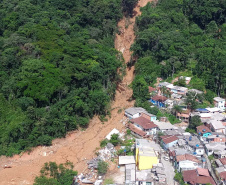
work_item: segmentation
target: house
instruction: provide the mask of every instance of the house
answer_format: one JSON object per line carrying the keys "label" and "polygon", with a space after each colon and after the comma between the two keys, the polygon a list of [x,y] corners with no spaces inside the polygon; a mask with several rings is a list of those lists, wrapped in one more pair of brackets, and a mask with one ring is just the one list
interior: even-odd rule
{"label": "house", "polygon": [[205,149],[206,153],[209,157],[209,155],[214,155],[219,158],[223,158],[226,157],[226,147],[224,143],[208,143],[206,144],[205,145]]}
{"label": "house", "polygon": [[188,92],[192,92],[198,94],[203,94],[203,91],[202,91],[195,89],[189,89]]}
{"label": "house", "polygon": [[170,147],[175,146],[178,142],[178,137],[177,137],[173,135],[169,135],[171,136],[167,135],[165,136],[160,136],[162,140],[161,139],[161,144],[165,150],[169,149]]}
{"label": "house", "polygon": [[214,99],[214,103],[215,107],[219,108],[221,111],[225,111],[225,99],[219,97],[215,97]]}
{"label": "house", "polygon": [[195,156],[188,154],[183,154],[185,155],[180,155],[176,156],[175,167],[178,171],[191,170],[195,169],[201,166],[202,162]]}
{"label": "house", "polygon": [[147,111],[143,108],[139,107],[132,107],[125,110],[125,116],[126,116],[130,119],[131,119],[135,118],[140,117],[140,116],[142,112],[146,112]]}
{"label": "house", "polygon": [[182,95],[186,95],[186,94],[188,90],[188,88],[179,86],[174,86],[171,88],[171,92]]}
{"label": "house", "polygon": [[140,117],[133,119],[132,119],[129,121],[135,125],[133,126],[135,126],[143,131],[147,133],[147,135],[151,135],[156,134],[156,132],[158,128],[158,126],[148,119],[144,117],[140,116]]}
{"label": "house", "polygon": [[147,137],[147,133],[143,131],[140,129],[139,129],[132,124],[129,124],[128,127],[131,131],[132,134],[139,138],[142,138]]}
{"label": "house", "polygon": [[149,142],[148,140],[142,139],[136,139],[136,163],[138,170],[142,170],[151,169],[153,166],[154,165],[159,163],[158,157],[158,153],[155,148],[154,150],[156,144],[154,143]]}
{"label": "house", "polygon": [[191,112],[191,117],[195,116],[196,115],[200,116],[200,118],[203,123],[208,121],[209,120],[210,120],[212,115],[209,113],[203,113],[197,112],[193,112],[192,114]]}
{"label": "house", "polygon": [[149,87],[149,93],[152,94],[157,93],[157,89],[149,86],[148,89]]}
{"label": "house", "polygon": [[165,102],[168,98],[164,96],[158,95],[156,95],[149,100],[152,104],[153,104],[161,108],[164,107],[165,107]]}
{"label": "house", "polygon": [[181,112],[178,112],[177,111],[176,116],[178,119],[188,123],[189,122],[190,112],[188,111],[182,111],[184,112],[179,113]]}
{"label": "house", "polygon": [[216,185],[213,179],[210,175],[208,170],[206,169],[200,168],[196,168],[198,169],[184,171],[182,172],[183,178],[185,183],[188,183],[194,185],[206,184],[208,183],[214,185]]}
{"label": "house", "polygon": [[136,173],[136,185],[154,185],[155,180],[154,177],[153,179],[154,175],[151,171],[152,170],[137,170]]}
{"label": "house", "polygon": [[152,122],[157,120],[157,119],[156,115],[151,114],[147,112],[142,112],[141,115],[141,117],[143,117],[149,120],[149,121],[153,121]]}
{"label": "house", "polygon": [[159,87],[167,87],[169,85],[173,85],[173,84],[166,82],[160,82],[158,86]]}
{"label": "house", "polygon": [[211,132],[211,130],[207,127],[205,125],[201,125],[197,127],[196,126],[197,132],[197,133],[203,137],[207,137],[211,135],[212,135]]}
{"label": "house", "polygon": [[220,109],[216,107],[212,108],[206,108],[209,112],[210,113],[219,113],[220,111]]}
{"label": "house", "polygon": [[134,185],[135,185],[136,181],[136,165],[134,164],[126,164],[125,167],[125,184],[128,185],[126,184],[131,185],[129,184]]}
{"label": "house", "polygon": [[172,107],[173,109],[174,104],[174,100],[168,99],[165,101],[165,105],[166,107],[171,109]]}
{"label": "house", "polygon": [[211,120],[207,122],[210,126],[211,130],[215,131],[216,132],[225,134],[225,127],[222,122],[222,121],[215,120]]}
{"label": "house", "polygon": [[225,135],[220,133],[212,133],[212,135],[211,135],[206,138],[209,143],[225,143],[226,141]]}
{"label": "house", "polygon": [[199,156],[204,155],[205,151],[205,150],[200,141],[198,137],[194,135],[195,136],[187,135],[186,135],[184,139],[185,139],[186,143],[192,150],[194,155],[198,155]]}
{"label": "house", "polygon": [[154,124],[156,124],[161,132],[165,132],[164,131],[176,129],[176,130],[179,129],[175,126],[173,126],[170,122],[156,121],[158,120],[154,121]]}

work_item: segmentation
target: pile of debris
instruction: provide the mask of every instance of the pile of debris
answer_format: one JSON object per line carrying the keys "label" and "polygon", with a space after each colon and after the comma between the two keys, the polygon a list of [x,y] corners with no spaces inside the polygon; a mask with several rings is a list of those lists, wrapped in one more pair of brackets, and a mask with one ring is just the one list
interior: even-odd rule
{"label": "pile of debris", "polygon": [[116,153],[116,151],[113,144],[109,143],[108,143],[106,147],[103,149],[99,150],[98,154],[100,154],[97,156],[101,158],[101,160],[106,161],[110,160],[110,159],[115,157]]}

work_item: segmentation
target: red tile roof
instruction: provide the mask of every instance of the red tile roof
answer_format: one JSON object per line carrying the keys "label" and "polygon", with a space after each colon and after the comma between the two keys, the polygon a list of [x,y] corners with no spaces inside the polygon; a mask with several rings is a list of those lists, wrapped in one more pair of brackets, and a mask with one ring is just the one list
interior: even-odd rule
{"label": "red tile roof", "polygon": [[222,172],[219,174],[222,179],[225,180],[226,180],[226,171],[225,171],[223,172]]}
{"label": "red tile roof", "polygon": [[137,118],[129,120],[133,123],[135,123],[141,126],[145,129],[157,128],[159,126],[156,125],[151,121],[143,117],[139,117]]}
{"label": "red tile roof", "polygon": [[182,172],[183,178],[185,182],[188,182],[193,185],[198,184],[205,184],[209,183],[213,185],[216,185],[212,177],[208,176],[198,176],[198,174],[196,170],[187,170],[189,171],[184,171]]}
{"label": "red tile roof", "polygon": [[149,87],[149,93],[150,93],[157,90],[154,88],[149,86],[148,89]]}
{"label": "red tile roof", "polygon": [[202,176],[197,176],[196,183],[199,184],[205,184],[209,183],[213,185],[216,185],[212,177],[208,176],[210,177]]}
{"label": "red tile roof", "polygon": [[226,165],[226,158],[221,158],[219,159],[223,165]]}
{"label": "red tile roof", "polygon": [[186,155],[180,155],[176,156],[176,158],[177,162],[182,161],[189,160],[197,163],[201,163],[198,159],[198,158],[194,156],[189,154],[184,154]]}
{"label": "red tile roof", "polygon": [[193,185],[196,183],[197,174],[196,170],[189,170],[187,171],[183,171],[182,173],[184,181],[184,182],[188,182],[192,184]]}
{"label": "red tile roof", "polygon": [[152,100],[162,102],[166,101],[168,98],[164,96],[157,95],[153,97],[152,96]]}
{"label": "red tile roof", "polygon": [[197,173],[202,176],[210,176],[208,169],[201,168],[197,168]]}
{"label": "red tile roof", "polygon": [[170,143],[179,139],[175,136],[168,135],[166,136],[159,136],[163,139],[161,140],[166,144]]}
{"label": "red tile roof", "polygon": [[133,132],[143,137],[147,134],[143,131],[135,127],[134,125],[130,124],[129,125],[129,129]]}
{"label": "red tile roof", "polygon": [[201,125],[195,128],[197,128],[197,133],[201,132],[203,134],[209,132],[211,132],[211,130],[207,127],[205,125]]}

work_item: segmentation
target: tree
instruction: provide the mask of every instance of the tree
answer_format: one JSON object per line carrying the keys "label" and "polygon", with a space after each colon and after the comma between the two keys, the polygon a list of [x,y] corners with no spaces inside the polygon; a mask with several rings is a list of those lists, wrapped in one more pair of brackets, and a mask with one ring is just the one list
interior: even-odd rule
{"label": "tree", "polygon": [[110,141],[110,143],[111,143],[115,146],[116,146],[121,142],[118,134],[112,134]]}
{"label": "tree", "polygon": [[98,164],[98,174],[101,175],[105,175],[107,173],[108,167],[108,163],[104,161],[99,161]]}
{"label": "tree", "polygon": [[186,100],[186,104],[191,111],[195,110],[198,106],[200,101],[204,100],[203,99],[203,96],[199,94],[198,94],[195,92],[188,92],[187,95]]}
{"label": "tree", "polygon": [[196,115],[192,117],[191,117],[189,125],[189,128],[192,129],[196,130],[196,127],[201,125],[202,123],[200,117],[201,116]]}
{"label": "tree", "polygon": [[73,177],[77,175],[77,171],[73,171],[73,164],[70,162],[66,162],[68,163],[58,165],[54,162],[48,162],[50,163],[45,163],[44,168],[43,166],[40,172],[41,172],[41,176],[35,178],[35,182],[34,185],[71,185],[73,178]]}

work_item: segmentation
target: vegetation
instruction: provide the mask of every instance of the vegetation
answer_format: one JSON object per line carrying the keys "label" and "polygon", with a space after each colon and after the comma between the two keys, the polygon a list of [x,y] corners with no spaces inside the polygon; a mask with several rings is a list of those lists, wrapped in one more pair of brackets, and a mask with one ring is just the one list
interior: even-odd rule
{"label": "vegetation", "polygon": [[[217,95],[226,96],[226,78],[225,74],[226,70],[226,62],[224,59],[226,55],[226,5],[224,1],[204,0],[197,1],[187,0],[182,1],[174,0],[159,0],[157,5],[149,4],[142,9],[142,15],[136,19],[136,40],[132,47],[134,56],[138,59],[135,65],[136,69],[136,76],[133,83],[134,96],[139,101],[146,101],[147,87],[155,82],[157,76],[165,79],[169,78],[171,79],[182,72],[189,74],[192,78],[188,88],[195,88],[204,91],[207,89],[205,100],[212,102],[212,96]],[[184,80],[179,80],[175,85],[185,85]],[[193,110],[197,106],[194,100],[190,106]]]}
{"label": "vegetation", "polygon": [[77,171],[73,171],[73,164],[70,162],[66,162],[68,163],[58,165],[54,162],[48,162],[50,163],[45,163],[44,168],[43,166],[40,172],[41,172],[41,176],[35,178],[35,180],[34,185],[71,185],[73,180],[73,177],[77,175]]}
{"label": "vegetation", "polygon": [[183,177],[181,172],[177,172],[177,170],[174,177],[175,181],[176,181],[181,185],[185,185],[187,184],[183,181]]}
{"label": "vegetation", "polygon": [[105,179],[104,181],[104,185],[113,184],[114,184],[114,183],[113,179],[108,178],[110,179]]}
{"label": "vegetation", "polygon": [[99,161],[98,164],[98,174],[101,175],[105,175],[107,173],[108,167],[108,163],[104,161]]}
{"label": "vegetation", "polygon": [[[117,30],[117,23],[122,17],[122,0],[80,0],[76,1],[56,0],[52,1],[36,0],[11,0],[13,1],[1,0],[0,5],[0,110],[0,155],[12,155],[38,145],[50,145],[53,138],[65,136],[67,132],[81,127],[87,127],[90,119],[96,114],[100,115],[104,118],[108,113],[109,102],[114,98],[116,86],[117,82],[121,80],[123,72],[122,57],[114,48],[114,35]],[[128,13],[136,1],[132,0],[128,2],[132,5],[127,8]]]}
{"label": "vegetation", "polygon": [[111,143],[115,146],[116,146],[121,143],[121,141],[118,134],[112,134],[111,137],[112,138],[108,141]]}
{"label": "vegetation", "polygon": [[187,128],[191,129],[196,130],[196,127],[202,125],[202,123],[200,117],[201,116],[196,115],[192,117],[191,116],[189,127]]}

